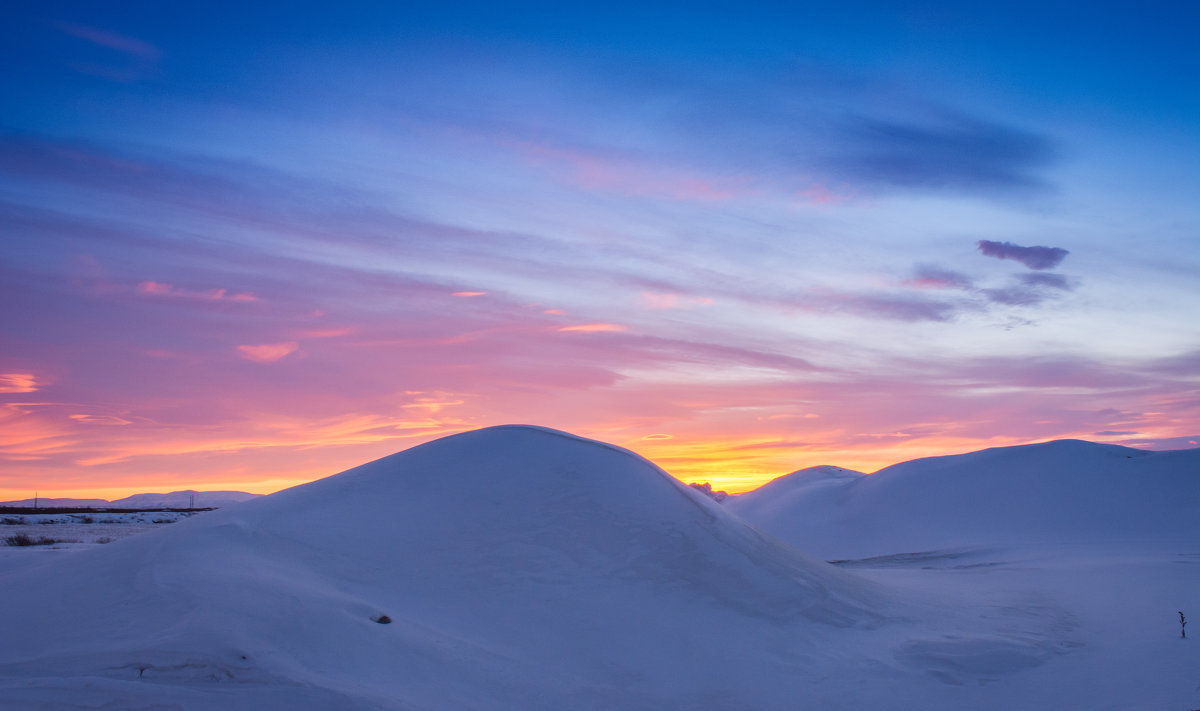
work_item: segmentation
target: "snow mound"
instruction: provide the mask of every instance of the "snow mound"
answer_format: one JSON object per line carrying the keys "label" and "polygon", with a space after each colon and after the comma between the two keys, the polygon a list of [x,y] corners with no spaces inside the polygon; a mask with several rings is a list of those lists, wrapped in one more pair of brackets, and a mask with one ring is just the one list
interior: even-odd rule
{"label": "snow mound", "polygon": [[1035,543],[1200,540],[1200,449],[1154,452],[1074,440],[1063,440],[1039,444],[989,449],[968,454],[919,459],[889,467],[869,476],[823,477],[807,482],[803,471],[726,502],[727,508],[760,528],[821,557],[843,559],[962,547]]}
{"label": "snow mound", "polygon": [[790,708],[798,692],[811,699],[837,694],[819,684],[820,676],[846,661],[885,620],[889,604],[879,588],[762,535],[720,507],[626,450],[539,427],[503,426],[446,437],[324,479],[51,563],[0,576],[0,626],[15,643],[0,647],[0,694],[25,708],[126,707],[168,702],[187,708],[439,708],[541,709]]}

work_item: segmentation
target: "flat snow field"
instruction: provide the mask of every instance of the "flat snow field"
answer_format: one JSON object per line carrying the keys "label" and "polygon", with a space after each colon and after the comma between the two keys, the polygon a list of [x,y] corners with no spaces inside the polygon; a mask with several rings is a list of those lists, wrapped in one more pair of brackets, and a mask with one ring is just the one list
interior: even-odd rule
{"label": "flat snow field", "polygon": [[[0,573],[24,566],[49,560],[45,554],[52,553],[56,556],[67,553],[76,553],[131,536],[163,529],[167,525],[194,516],[198,512],[137,512],[70,514],[6,514],[0,508]],[[11,545],[8,539],[23,536],[36,540],[52,539],[55,543],[26,546]]]}

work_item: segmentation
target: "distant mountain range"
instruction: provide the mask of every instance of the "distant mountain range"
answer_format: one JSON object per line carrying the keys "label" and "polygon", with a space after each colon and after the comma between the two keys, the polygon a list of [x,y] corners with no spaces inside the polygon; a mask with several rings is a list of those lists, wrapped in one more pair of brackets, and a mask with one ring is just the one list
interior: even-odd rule
{"label": "distant mountain range", "polygon": [[[111,501],[99,499],[51,498],[37,498],[36,503],[37,507],[54,508],[218,508],[261,496],[257,494],[237,491],[201,491],[186,490],[167,493],[142,493]],[[16,501],[0,502],[0,507],[35,507],[35,498]]]}

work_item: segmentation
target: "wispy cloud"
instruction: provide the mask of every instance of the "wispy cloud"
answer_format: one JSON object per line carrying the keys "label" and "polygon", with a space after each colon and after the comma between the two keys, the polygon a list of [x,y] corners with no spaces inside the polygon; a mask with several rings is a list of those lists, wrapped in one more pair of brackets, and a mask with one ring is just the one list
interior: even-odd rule
{"label": "wispy cloud", "polygon": [[867,116],[850,121],[842,129],[846,138],[841,150],[828,158],[830,166],[853,181],[892,187],[945,189],[966,191],[1043,189],[1047,186],[1040,174],[1056,157],[1056,148],[1049,138],[1032,132],[957,113],[948,113],[906,120]]}
{"label": "wispy cloud", "polygon": [[82,25],[62,22],[57,24],[60,30],[67,34],[87,41],[99,46],[139,58],[150,60],[157,60],[161,55],[161,51],[156,47],[144,41],[119,33],[104,29]]}
{"label": "wispy cloud", "polygon": [[249,292],[238,292],[232,293],[224,288],[217,288],[201,290],[191,290],[175,286],[169,283],[150,281],[145,281],[138,284],[136,289],[138,293],[143,295],[216,301],[251,302],[259,300],[257,296]]}
{"label": "wispy cloud", "polygon": [[30,373],[0,373],[0,393],[29,393],[36,392],[39,388],[38,382],[34,374]]}
{"label": "wispy cloud", "polygon": [[92,26],[61,22],[56,24],[57,29],[66,35],[84,41],[86,45],[77,43],[67,54],[66,64],[77,72],[121,83],[129,83],[147,79],[160,74],[159,63],[162,53],[159,48],[143,40],[110,30]]}
{"label": "wispy cloud", "polygon": [[971,278],[964,274],[932,265],[918,265],[915,270],[914,276],[904,282],[908,286],[920,289],[938,289],[971,290],[974,286]]}
{"label": "wispy cloud", "polygon": [[647,309],[656,310],[666,310],[685,309],[714,304],[713,299],[706,297],[698,297],[672,293],[642,292],[639,296],[641,302]]}
{"label": "wispy cloud", "polygon": [[278,361],[295,352],[299,349],[299,344],[293,341],[279,343],[255,345],[237,345],[237,350],[242,358],[259,363],[272,363]]}
{"label": "wispy cloud", "polygon": [[1017,276],[1018,280],[1024,285],[1032,287],[1041,287],[1063,291],[1069,291],[1073,289],[1071,281],[1064,275],[1059,274],[1037,273],[1025,273]]}
{"label": "wispy cloud", "polygon": [[1065,275],[1037,273],[1031,274],[1026,273],[1016,275],[1013,283],[1003,287],[982,289],[981,293],[994,303],[1013,306],[1033,306],[1060,297],[1062,292],[1072,291],[1074,287]]}
{"label": "wispy cloud", "polygon": [[[648,156],[639,157],[629,152],[590,150],[552,145],[544,141],[538,143],[509,139],[502,142],[516,149],[530,161],[561,172],[571,182],[585,189],[637,197],[648,197],[679,201],[722,202],[756,192],[751,179],[687,171],[682,167],[663,163]],[[814,198],[825,198],[824,202],[834,202],[835,195],[827,191],[812,194]]]}
{"label": "wispy cloud", "polygon": [[628,327],[623,325],[610,323],[589,323],[560,327],[557,331],[564,332],[592,333],[609,332],[619,332],[627,330]]}

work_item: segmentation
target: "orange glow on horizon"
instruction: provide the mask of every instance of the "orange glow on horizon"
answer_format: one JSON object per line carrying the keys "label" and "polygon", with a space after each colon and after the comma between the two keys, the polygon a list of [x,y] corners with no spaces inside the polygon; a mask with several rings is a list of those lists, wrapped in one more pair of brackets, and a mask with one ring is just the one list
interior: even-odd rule
{"label": "orange glow on horizon", "polygon": [[[112,500],[147,492],[235,490],[264,494],[319,479],[443,436],[478,428],[478,424],[433,415],[443,407],[459,405],[463,402],[432,399],[411,403],[409,409],[430,410],[428,417],[408,420],[384,419],[372,416],[350,417],[323,423],[277,421],[263,424],[259,436],[238,438],[200,431],[191,439],[164,439],[151,444],[140,438],[106,454],[76,460],[74,483],[63,481],[56,485],[39,478],[36,487],[0,486],[0,501],[31,499],[35,490],[44,498],[98,498]],[[709,482],[713,488],[734,494],[749,491],[790,472],[826,463],[870,474],[890,465],[919,458],[970,452],[992,447],[1026,444],[1031,441],[1003,436],[984,440],[956,437],[932,437],[880,443],[870,447],[845,447],[832,442],[790,443],[757,434],[731,437],[695,436],[654,432],[629,438],[605,437],[576,427],[578,433],[629,448],[685,483]],[[63,432],[47,431],[42,440],[53,438],[55,444],[24,449],[26,456],[10,448],[7,460],[16,467],[23,461],[36,462],[78,443],[62,440]],[[269,464],[262,471],[237,463],[253,455]],[[215,468],[226,473],[218,479],[207,474]],[[195,476],[182,472],[181,468],[197,469]],[[112,469],[127,472],[114,477]]]}

